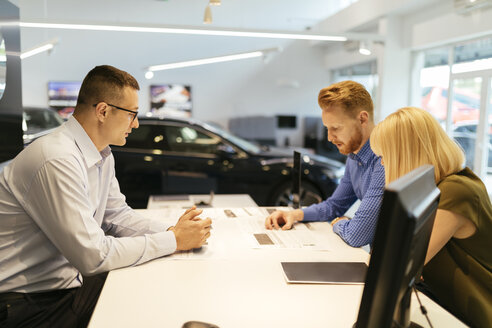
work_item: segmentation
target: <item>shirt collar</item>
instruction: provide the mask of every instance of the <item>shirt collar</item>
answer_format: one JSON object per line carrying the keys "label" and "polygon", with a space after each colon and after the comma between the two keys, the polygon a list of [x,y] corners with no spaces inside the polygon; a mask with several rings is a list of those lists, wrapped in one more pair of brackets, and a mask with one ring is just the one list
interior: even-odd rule
{"label": "shirt collar", "polygon": [[357,161],[365,165],[366,164],[368,163],[370,159],[374,156],[374,154],[370,146],[370,140],[368,140],[362,147],[358,153],[356,154],[351,152],[348,156],[352,159]]}
{"label": "shirt collar", "polygon": [[88,167],[95,165],[102,162],[106,157],[110,155],[111,151],[109,146],[105,147],[100,153],[84,129],[80,124],[72,115],[65,124],[67,128],[74,135],[74,139],[84,158]]}

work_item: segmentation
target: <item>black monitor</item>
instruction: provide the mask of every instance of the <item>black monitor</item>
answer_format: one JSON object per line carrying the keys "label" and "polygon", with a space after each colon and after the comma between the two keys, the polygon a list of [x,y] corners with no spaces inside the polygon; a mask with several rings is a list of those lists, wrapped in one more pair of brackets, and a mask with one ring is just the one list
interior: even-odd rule
{"label": "black monitor", "polygon": [[292,115],[277,115],[277,127],[280,128],[296,128],[297,124],[297,117]]}
{"label": "black monitor", "polygon": [[300,200],[301,192],[301,168],[302,164],[301,159],[301,155],[298,151],[294,151],[293,159],[292,182],[292,205],[294,209],[296,209],[300,208],[301,204],[301,198]]}
{"label": "black monitor", "polygon": [[440,195],[439,189],[435,186],[434,169],[432,165],[424,165],[397,179],[386,187],[377,225],[374,242],[357,320],[353,327],[360,328],[410,327],[419,326],[410,322],[409,316],[410,298],[413,285],[420,278],[423,267]]}

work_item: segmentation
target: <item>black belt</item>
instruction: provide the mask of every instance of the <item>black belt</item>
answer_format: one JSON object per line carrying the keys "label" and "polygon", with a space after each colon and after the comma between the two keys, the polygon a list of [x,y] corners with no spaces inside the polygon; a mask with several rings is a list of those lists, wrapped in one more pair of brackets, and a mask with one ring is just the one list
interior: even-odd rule
{"label": "black belt", "polygon": [[49,291],[42,292],[24,293],[16,292],[12,292],[0,293],[0,302],[7,302],[20,299],[24,299],[27,296],[31,297],[36,298],[36,296],[54,296],[66,294],[75,288],[70,288],[72,289],[61,289]]}
{"label": "black belt", "polygon": [[6,292],[8,293],[0,293],[0,302],[6,302],[19,299],[23,299],[24,298],[26,294],[24,293],[10,292]]}

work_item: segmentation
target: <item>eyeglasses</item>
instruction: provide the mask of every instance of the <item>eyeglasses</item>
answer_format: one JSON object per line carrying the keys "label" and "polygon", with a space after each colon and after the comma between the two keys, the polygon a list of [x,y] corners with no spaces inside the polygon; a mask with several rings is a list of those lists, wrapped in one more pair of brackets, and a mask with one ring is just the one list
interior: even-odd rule
{"label": "eyeglasses", "polygon": [[[137,117],[138,111],[135,111],[127,109],[117,106],[107,103],[106,103],[108,106],[113,107],[119,110],[125,111],[133,114],[133,117],[130,123],[132,123],[135,119]],[[91,105],[94,107],[95,107],[98,105],[96,104]]]}

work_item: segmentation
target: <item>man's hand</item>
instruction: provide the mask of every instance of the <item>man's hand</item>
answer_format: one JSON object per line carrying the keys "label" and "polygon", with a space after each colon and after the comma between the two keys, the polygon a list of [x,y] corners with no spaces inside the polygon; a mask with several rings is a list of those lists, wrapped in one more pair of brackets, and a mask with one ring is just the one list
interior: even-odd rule
{"label": "man's hand", "polygon": [[304,214],[302,210],[298,209],[291,211],[282,211],[278,210],[269,215],[265,220],[265,226],[267,230],[275,229],[279,229],[286,230],[291,229],[294,223],[303,220]]}
{"label": "man's hand", "polygon": [[177,246],[177,250],[187,250],[201,247],[206,241],[210,234],[212,220],[209,218],[203,220],[198,217],[202,212],[204,210],[197,210],[195,205],[186,211],[180,218],[175,226],[170,228],[169,230],[173,231],[175,235]]}

